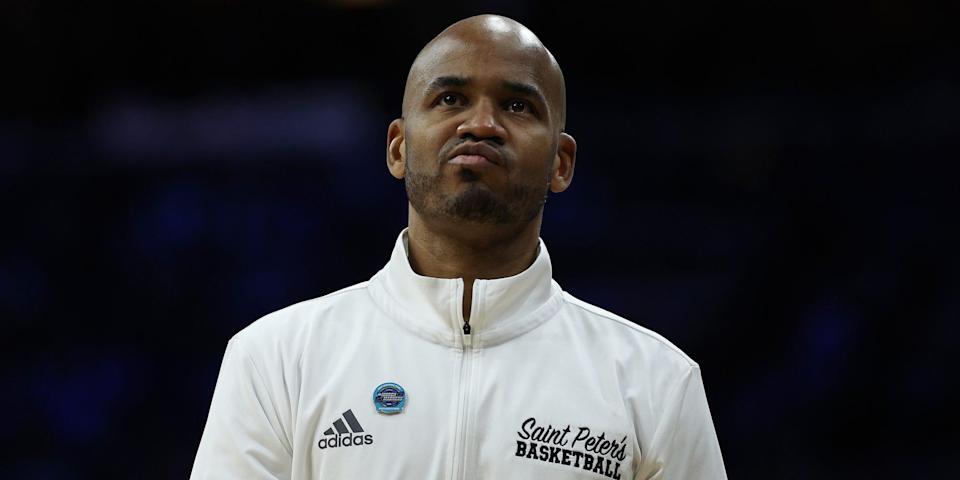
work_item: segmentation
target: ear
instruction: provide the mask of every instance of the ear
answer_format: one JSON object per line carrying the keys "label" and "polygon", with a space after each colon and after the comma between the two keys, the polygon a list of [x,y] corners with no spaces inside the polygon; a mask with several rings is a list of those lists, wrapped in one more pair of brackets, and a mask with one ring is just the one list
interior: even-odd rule
{"label": "ear", "polygon": [[392,121],[388,127],[387,146],[387,153],[386,157],[388,169],[393,176],[398,179],[404,179],[406,167],[405,137],[404,139],[403,119],[399,118]]}
{"label": "ear", "polygon": [[569,134],[561,132],[554,161],[554,167],[550,182],[550,190],[555,193],[560,193],[567,189],[571,183],[573,177],[576,157],[577,147],[575,139]]}

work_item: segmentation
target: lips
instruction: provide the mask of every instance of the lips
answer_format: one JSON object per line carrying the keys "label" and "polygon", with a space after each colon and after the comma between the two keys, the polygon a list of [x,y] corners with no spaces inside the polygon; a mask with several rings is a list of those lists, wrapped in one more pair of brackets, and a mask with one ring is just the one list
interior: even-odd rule
{"label": "lips", "polygon": [[503,161],[502,155],[496,148],[485,143],[464,143],[452,150],[448,159],[448,163],[460,165],[479,166],[488,163],[496,165],[501,165]]}

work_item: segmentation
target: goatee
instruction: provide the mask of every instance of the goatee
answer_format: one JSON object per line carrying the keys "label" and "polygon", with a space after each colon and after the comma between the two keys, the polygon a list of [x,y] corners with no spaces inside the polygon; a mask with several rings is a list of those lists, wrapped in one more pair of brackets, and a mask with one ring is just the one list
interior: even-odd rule
{"label": "goatee", "polygon": [[440,190],[442,179],[440,171],[435,175],[425,175],[411,168],[408,162],[405,178],[405,187],[410,204],[422,216],[444,216],[466,221],[501,225],[527,222],[536,217],[544,206],[549,189],[549,179],[542,184],[516,184],[511,186],[502,198],[483,185],[478,174],[472,170],[463,168],[458,171],[461,180],[469,184],[464,191],[451,195],[445,195]]}

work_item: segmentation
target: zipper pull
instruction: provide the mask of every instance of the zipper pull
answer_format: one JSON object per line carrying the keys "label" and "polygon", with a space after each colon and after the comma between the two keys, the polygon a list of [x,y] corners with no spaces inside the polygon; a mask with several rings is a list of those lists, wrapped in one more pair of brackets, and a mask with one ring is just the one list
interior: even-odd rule
{"label": "zipper pull", "polygon": [[465,347],[472,347],[472,341],[471,328],[468,320],[465,320],[463,327],[463,343]]}

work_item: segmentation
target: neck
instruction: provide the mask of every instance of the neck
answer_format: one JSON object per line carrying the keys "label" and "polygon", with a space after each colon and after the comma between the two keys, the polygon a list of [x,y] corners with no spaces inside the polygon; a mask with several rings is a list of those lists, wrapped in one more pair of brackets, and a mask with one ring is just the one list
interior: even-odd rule
{"label": "neck", "polygon": [[536,257],[542,214],[526,224],[518,226],[495,226],[471,223],[447,225],[436,225],[425,220],[410,206],[409,213],[408,246],[410,266],[420,275],[438,278],[462,278],[464,282],[463,309],[464,320],[469,321],[473,284],[475,279],[491,279],[512,276],[520,273],[530,266]]}

